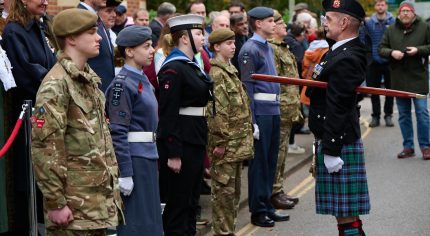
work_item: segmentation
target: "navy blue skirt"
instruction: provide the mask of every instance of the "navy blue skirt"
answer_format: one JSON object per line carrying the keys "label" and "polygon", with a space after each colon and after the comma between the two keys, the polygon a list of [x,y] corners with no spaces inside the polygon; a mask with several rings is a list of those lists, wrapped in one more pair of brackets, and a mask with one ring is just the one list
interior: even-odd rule
{"label": "navy blue skirt", "polygon": [[319,144],[316,161],[316,184],[315,188],[316,208],[317,214],[332,215],[338,217],[347,217],[368,214],[370,210],[370,204],[367,180],[364,157],[364,150],[362,140],[358,139],[355,143],[343,146],[341,154],[341,159],[345,162],[341,170],[336,173],[329,174],[324,163],[324,156],[322,152],[322,145]]}

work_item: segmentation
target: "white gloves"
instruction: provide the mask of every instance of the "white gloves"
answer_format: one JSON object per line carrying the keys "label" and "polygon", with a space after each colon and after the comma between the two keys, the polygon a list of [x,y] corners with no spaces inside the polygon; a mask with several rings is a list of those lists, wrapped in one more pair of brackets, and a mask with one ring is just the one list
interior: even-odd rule
{"label": "white gloves", "polygon": [[120,192],[123,193],[124,196],[129,196],[131,193],[134,187],[134,183],[132,177],[125,177],[123,178],[119,178],[119,180]]}
{"label": "white gloves", "polygon": [[260,132],[259,133],[259,128],[257,124],[253,124],[254,130],[253,135],[254,139],[259,140]]}
{"label": "white gloves", "polygon": [[325,154],[324,155],[324,163],[328,171],[328,173],[332,173],[337,172],[341,169],[343,164],[344,164],[343,160],[339,157],[332,156]]}

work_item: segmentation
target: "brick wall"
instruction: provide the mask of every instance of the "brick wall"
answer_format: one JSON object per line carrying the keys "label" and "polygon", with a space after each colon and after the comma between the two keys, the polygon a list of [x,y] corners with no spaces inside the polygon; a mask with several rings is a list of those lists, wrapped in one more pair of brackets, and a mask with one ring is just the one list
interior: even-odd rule
{"label": "brick wall", "polygon": [[[62,10],[74,7],[78,5],[79,1],[80,0],[49,0],[48,9],[48,14],[53,16],[55,15]],[[131,16],[135,10],[146,7],[146,0],[124,0],[122,4],[126,6],[127,6],[127,15]]]}

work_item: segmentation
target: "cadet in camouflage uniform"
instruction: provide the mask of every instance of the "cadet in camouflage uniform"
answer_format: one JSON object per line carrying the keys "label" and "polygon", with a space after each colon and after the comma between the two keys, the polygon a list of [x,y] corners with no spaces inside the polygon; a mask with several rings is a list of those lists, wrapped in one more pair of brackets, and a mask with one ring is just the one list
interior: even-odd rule
{"label": "cadet in camouflage uniform", "polygon": [[[298,202],[298,198],[293,197],[286,195],[283,191],[285,165],[287,154],[290,134],[293,123],[301,120],[299,87],[295,85],[291,85],[281,84],[280,103],[281,116],[280,117],[281,122],[280,127],[280,144],[276,171],[271,200],[274,207],[280,209],[291,209]],[[286,26],[281,16],[276,10],[274,16],[276,24],[274,37],[269,41],[274,49],[274,53],[276,68],[279,76],[283,76],[297,78],[299,77],[296,60],[293,54],[289,50],[287,45],[282,39],[287,35]]]}
{"label": "cadet in camouflage uniform", "polygon": [[235,49],[234,40],[235,35],[233,31],[224,28],[215,30],[209,37],[210,49],[216,53],[216,57],[210,61],[211,65],[210,75],[214,81],[214,87],[216,115],[212,114],[213,108],[211,102],[208,106],[209,116],[208,115],[209,138],[209,154],[212,160],[211,174],[212,180],[212,227],[214,235],[234,235],[236,221],[240,198],[241,180],[242,161],[253,158],[253,137],[251,112],[249,105],[250,102],[244,89],[238,77],[236,68],[230,63],[230,59],[234,56]]}
{"label": "cadet in camouflage uniform", "polygon": [[100,79],[86,62],[88,58],[98,55],[99,45],[101,39],[96,30],[97,15],[81,9],[70,9],[59,13],[54,19],[53,25],[55,34],[61,43],[63,51],[58,61],[43,80],[36,97],[35,114],[33,121],[32,146],[33,162],[38,185],[43,193],[44,199],[46,235],[106,235],[105,228],[117,226],[122,220],[121,201],[118,183],[118,169],[107,121],[104,114],[105,97],[98,87]]}

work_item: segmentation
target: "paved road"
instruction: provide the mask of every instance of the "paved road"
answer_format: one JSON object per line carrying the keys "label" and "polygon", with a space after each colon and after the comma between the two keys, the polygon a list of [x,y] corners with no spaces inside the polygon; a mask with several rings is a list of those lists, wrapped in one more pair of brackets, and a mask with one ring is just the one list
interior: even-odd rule
{"label": "paved road", "polygon": [[[430,161],[424,161],[421,157],[421,153],[417,151],[417,157],[399,161],[396,156],[401,149],[401,135],[398,125],[396,112],[395,117],[395,127],[391,128],[383,126],[371,129],[366,126],[366,122],[363,122],[362,133],[364,140],[371,201],[371,214],[362,217],[366,234],[380,236],[391,235],[421,235],[430,235]],[[237,236],[252,235],[289,235],[293,236],[306,235],[338,235],[334,217],[328,216],[315,215],[314,192],[314,182],[307,172],[307,168],[302,168],[286,180],[289,184],[288,191],[301,196],[300,202],[295,209],[287,211],[291,217],[290,222],[277,223],[274,228],[265,229],[249,225],[249,213],[247,207],[241,210],[238,222]],[[362,103],[362,121],[370,121],[370,99],[366,98]]]}

